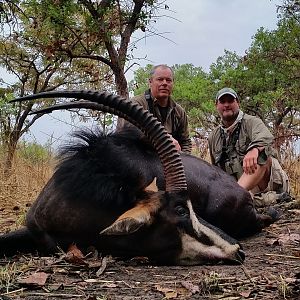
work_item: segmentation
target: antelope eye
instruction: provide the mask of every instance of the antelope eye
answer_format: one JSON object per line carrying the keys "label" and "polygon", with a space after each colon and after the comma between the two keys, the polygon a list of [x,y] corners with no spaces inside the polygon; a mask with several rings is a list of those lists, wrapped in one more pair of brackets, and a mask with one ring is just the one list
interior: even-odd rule
{"label": "antelope eye", "polygon": [[187,217],[189,214],[188,208],[182,206],[178,206],[174,208],[176,209],[175,210],[178,216],[183,217]]}

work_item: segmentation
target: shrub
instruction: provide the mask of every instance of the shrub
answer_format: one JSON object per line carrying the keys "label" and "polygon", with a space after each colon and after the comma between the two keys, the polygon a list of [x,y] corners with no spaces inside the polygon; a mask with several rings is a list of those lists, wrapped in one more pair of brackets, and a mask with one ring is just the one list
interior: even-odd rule
{"label": "shrub", "polygon": [[24,141],[19,144],[18,151],[17,150],[19,157],[20,157],[34,164],[39,163],[41,163],[49,161],[53,156],[52,150],[50,147],[41,145],[33,142],[26,142]]}

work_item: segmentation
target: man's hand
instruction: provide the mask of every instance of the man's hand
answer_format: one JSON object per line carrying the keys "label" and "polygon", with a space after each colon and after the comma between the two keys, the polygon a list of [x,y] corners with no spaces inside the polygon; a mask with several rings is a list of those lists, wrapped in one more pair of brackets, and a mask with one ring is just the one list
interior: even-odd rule
{"label": "man's hand", "polygon": [[257,168],[257,162],[259,154],[259,150],[258,148],[254,148],[247,152],[243,160],[243,171],[247,174],[249,175],[254,174]]}
{"label": "man's hand", "polygon": [[177,151],[181,151],[181,147],[177,140],[175,139],[170,135],[170,137],[172,140],[173,144],[174,144]]}

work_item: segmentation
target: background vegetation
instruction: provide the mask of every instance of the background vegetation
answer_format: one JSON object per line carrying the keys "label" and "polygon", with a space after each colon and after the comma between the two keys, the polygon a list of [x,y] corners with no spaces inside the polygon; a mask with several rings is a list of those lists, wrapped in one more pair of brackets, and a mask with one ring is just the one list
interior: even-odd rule
{"label": "background vegetation", "polygon": [[[17,148],[25,146],[19,141],[42,114],[32,116],[28,115],[33,108],[47,105],[42,101],[36,104],[31,103],[11,104],[9,100],[23,95],[58,89],[94,89],[111,91],[127,97],[130,92],[137,94],[147,88],[147,77],[151,65],[139,69],[135,72],[133,81],[128,84],[125,76],[126,70],[132,66],[132,49],[138,46],[130,40],[134,31],[142,31],[152,34],[156,19],[169,10],[168,1],[144,0],[105,0],[99,1],[79,0],[6,0],[0,2],[0,66],[15,76],[16,82],[9,84],[2,79],[0,91],[0,142],[4,173],[7,177],[11,173],[13,160]],[[186,109],[189,119],[191,132],[198,155],[205,156],[206,151],[206,139],[209,132],[219,121],[215,111],[214,98],[217,90],[225,86],[230,86],[236,89],[241,98],[242,109],[246,112],[257,115],[262,118],[275,136],[275,146],[281,154],[283,159],[299,156],[294,147],[300,136],[300,12],[300,0],[284,0],[278,7],[278,21],[277,28],[271,31],[259,27],[245,56],[240,56],[233,52],[227,51],[211,65],[207,73],[201,67],[190,64],[174,65],[175,81],[174,98]],[[96,118],[103,130],[112,126],[114,119],[106,114],[91,112],[81,113],[82,120],[88,117]],[[44,155],[41,149],[35,148],[37,158]],[[35,145],[27,145],[32,151]]]}
{"label": "background vegetation", "polygon": [[[32,109],[51,104],[41,101],[37,103],[11,104],[8,100],[29,94],[60,89],[87,89],[106,90],[126,97],[131,93],[137,94],[147,89],[147,78],[151,64],[137,70],[132,81],[128,84],[125,75],[128,68],[132,67],[132,51],[137,45],[131,41],[132,34],[139,30],[151,35],[155,33],[154,27],[156,19],[169,11],[168,0],[0,0],[0,66],[17,79],[13,84],[6,83],[4,78],[0,78],[0,232],[9,232],[23,224],[26,210],[35,199],[52,174],[55,163],[55,151],[48,145],[43,146],[20,139],[42,115],[28,115]],[[225,86],[234,87],[240,96],[243,111],[260,116],[275,136],[275,147],[280,151],[283,164],[289,175],[292,187],[292,195],[300,199],[300,158],[294,147],[300,136],[300,0],[282,0],[278,10],[278,27],[274,30],[258,29],[245,56],[239,56],[234,52],[227,51],[212,64],[207,73],[199,66],[188,64],[173,66],[176,80],[174,98],[187,110],[192,137],[195,143],[194,153],[202,157],[207,153],[207,134],[219,121],[215,111],[214,98],[217,90]],[[80,269],[68,266],[65,260],[55,259],[53,266],[49,258],[21,257],[17,263],[8,260],[0,263],[0,290],[12,297],[24,296],[18,280],[20,276],[42,271],[49,273],[51,278],[49,286],[34,287],[37,297],[49,297],[49,290],[62,299],[63,293],[84,294],[84,298],[98,286],[97,297],[102,294],[110,298],[114,292],[124,298],[124,290],[132,297],[137,290],[145,296],[148,290],[172,291],[170,286],[182,291],[181,282],[188,283],[187,291],[199,286],[201,294],[233,298],[257,298],[270,299],[278,294],[283,299],[293,299],[293,291],[299,295],[299,274],[295,271],[300,248],[296,244],[296,214],[299,210],[294,209],[294,218],[291,209],[285,218],[259,237],[255,237],[246,244],[247,260],[239,271],[227,266],[223,270],[225,276],[219,276],[222,266],[217,265],[207,278],[208,266],[200,269],[183,268],[147,269],[138,264],[138,268],[134,269],[134,261],[130,266],[107,264],[112,271],[106,273],[106,285],[76,281],[78,276],[86,280],[96,276],[85,266]],[[90,117],[97,120],[104,131],[114,125],[113,117],[100,112],[75,112],[83,121]],[[146,278],[149,274],[159,282],[155,287]],[[281,244],[280,237],[291,238],[291,244]],[[76,279],[62,281],[63,276]],[[59,269],[59,260],[64,264]],[[194,283],[186,282],[190,277]],[[52,103],[61,100],[53,98]],[[270,242],[276,236],[276,241]]]}

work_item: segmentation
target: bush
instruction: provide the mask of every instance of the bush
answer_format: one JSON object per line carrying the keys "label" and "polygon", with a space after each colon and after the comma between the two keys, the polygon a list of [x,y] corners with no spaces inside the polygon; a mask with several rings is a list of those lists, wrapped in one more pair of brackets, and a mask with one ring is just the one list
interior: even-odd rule
{"label": "bush", "polygon": [[41,163],[49,161],[53,156],[52,150],[51,148],[47,146],[43,146],[39,144],[31,142],[27,142],[23,141],[19,145],[17,152],[20,157],[34,164],[35,163]]}

